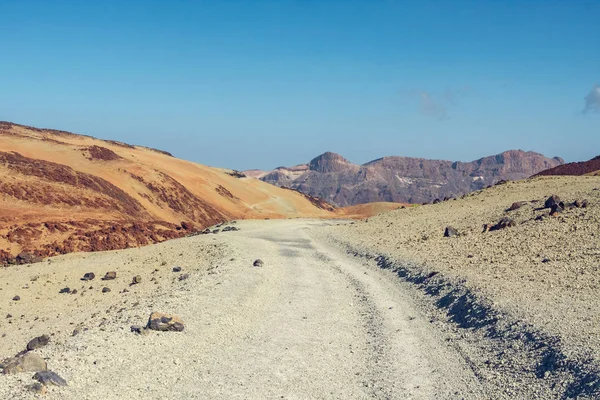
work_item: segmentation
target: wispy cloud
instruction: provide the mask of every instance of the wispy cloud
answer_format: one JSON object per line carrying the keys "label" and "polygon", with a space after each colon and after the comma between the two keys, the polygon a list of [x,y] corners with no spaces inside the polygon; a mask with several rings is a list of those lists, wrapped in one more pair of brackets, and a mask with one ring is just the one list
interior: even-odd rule
{"label": "wispy cloud", "polygon": [[582,112],[586,114],[594,112],[596,113],[600,112],[600,84],[595,84],[589,93],[585,96],[584,100],[585,102],[585,106]]}
{"label": "wispy cloud", "polygon": [[423,91],[419,93],[420,101],[420,112],[425,115],[439,120],[444,120],[448,118],[447,110],[447,106],[434,95],[429,92]]}
{"label": "wispy cloud", "polygon": [[448,88],[441,92],[434,92],[422,90],[414,91],[412,92],[417,94],[419,102],[419,111],[424,115],[441,121],[449,119],[449,109],[450,109],[458,105],[459,99],[467,94],[471,90],[467,87],[462,87],[458,88]]}

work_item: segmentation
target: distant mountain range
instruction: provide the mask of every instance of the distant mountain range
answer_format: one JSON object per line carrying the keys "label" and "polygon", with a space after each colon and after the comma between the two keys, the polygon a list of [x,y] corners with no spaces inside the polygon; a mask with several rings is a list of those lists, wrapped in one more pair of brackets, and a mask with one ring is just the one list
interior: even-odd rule
{"label": "distant mountain range", "polygon": [[281,187],[289,187],[339,206],[344,206],[375,202],[423,203],[460,195],[492,185],[501,180],[516,180],[526,178],[545,170],[564,164],[564,160],[558,157],[550,158],[538,153],[518,150],[510,150],[497,155],[489,156],[470,162],[448,161],[394,156],[377,159],[362,165],[353,164],[337,153],[327,152],[315,158],[308,163],[290,167],[280,167],[271,171],[247,170],[244,174]]}

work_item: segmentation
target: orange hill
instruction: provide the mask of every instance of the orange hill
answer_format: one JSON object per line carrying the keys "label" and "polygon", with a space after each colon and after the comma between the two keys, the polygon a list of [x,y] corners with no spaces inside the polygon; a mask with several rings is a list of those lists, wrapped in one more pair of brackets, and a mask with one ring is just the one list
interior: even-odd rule
{"label": "orange hill", "polygon": [[0,262],[30,262],[31,255],[46,256],[78,251],[92,251],[118,249],[148,244],[183,236],[220,222],[237,219],[304,217],[330,218],[344,216],[344,210],[336,210],[328,204],[317,199],[246,177],[234,171],[214,168],[175,158],[163,151],[54,130],[34,128],[0,121]]}

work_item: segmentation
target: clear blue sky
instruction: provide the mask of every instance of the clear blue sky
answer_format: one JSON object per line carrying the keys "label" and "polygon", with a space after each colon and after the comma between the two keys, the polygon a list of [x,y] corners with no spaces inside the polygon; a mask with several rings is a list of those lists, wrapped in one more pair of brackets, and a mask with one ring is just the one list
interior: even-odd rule
{"label": "clear blue sky", "polygon": [[600,153],[600,86],[600,22],[600,1],[348,1],[302,0],[290,1],[0,1],[0,120],[65,130],[165,149],[183,158],[211,165],[242,169],[300,164],[329,149],[359,164],[388,154],[457,160],[470,160],[517,147],[571,160],[588,159]]}

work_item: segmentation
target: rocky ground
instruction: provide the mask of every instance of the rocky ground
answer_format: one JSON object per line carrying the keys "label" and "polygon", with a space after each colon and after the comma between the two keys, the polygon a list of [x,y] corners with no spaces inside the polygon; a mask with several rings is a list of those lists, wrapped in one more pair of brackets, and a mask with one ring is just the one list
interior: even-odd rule
{"label": "rocky ground", "polygon": [[[4,375],[0,376],[0,395],[6,398],[34,398],[47,390],[46,398],[68,399],[103,398],[334,398],[495,399],[598,398],[600,386],[597,284],[600,253],[597,237],[600,220],[600,180],[595,177],[544,178],[500,185],[462,198],[431,205],[405,208],[360,221],[288,220],[244,221],[220,227],[218,233],[203,234],[136,249],[65,255],[30,265],[11,266],[0,270],[0,360],[20,355],[19,361],[3,361]],[[547,198],[556,194],[554,209],[544,208]],[[28,372],[17,372],[26,365]]]}
{"label": "rocky ground", "polygon": [[[488,398],[487,389],[481,385],[465,360],[430,323],[410,297],[403,293],[398,280],[387,280],[378,270],[368,270],[344,253],[324,245],[310,235],[322,226],[339,222],[296,220],[243,222],[234,225],[241,230],[194,236],[144,248],[102,253],[62,256],[43,266],[43,275],[32,283],[31,278],[40,271],[35,267],[19,266],[2,270],[3,292],[11,292],[0,301],[2,312],[11,312],[14,317],[2,321],[2,357],[9,357],[24,349],[31,338],[47,333],[50,342],[27,353],[39,355],[48,368],[67,382],[66,386],[47,385],[32,387],[34,371],[0,375],[0,394],[6,398],[34,398],[39,390],[47,391],[47,398],[67,399],[106,398],[279,398],[423,398]],[[151,312],[163,312],[178,316],[172,321],[173,331],[161,332],[143,328]],[[106,283],[98,279],[111,269],[117,273],[117,279]],[[64,285],[78,290],[77,294],[58,293]],[[96,275],[92,281],[79,281],[87,271]],[[142,282],[128,286],[138,274]],[[10,299],[15,293],[22,297],[18,302]],[[102,293],[103,286],[111,287],[111,292]],[[181,271],[173,273],[173,266],[181,266]]]}
{"label": "rocky ground", "polygon": [[[599,328],[600,247],[598,234],[600,225],[600,180],[596,177],[552,177],[508,183],[442,203],[398,210],[343,227],[330,228],[326,236],[357,255],[367,259],[382,256],[376,261],[380,266],[394,270],[402,280],[409,281],[448,317],[467,332],[481,330],[481,335],[525,347],[521,356],[531,357],[530,366],[519,365],[517,371],[545,378],[561,388],[554,396],[587,395],[596,398],[599,386],[600,332]],[[497,366],[507,362],[523,363],[509,356],[503,344],[496,343],[486,350],[496,353],[481,360]],[[545,207],[545,201],[553,194],[559,196],[565,206],[565,210],[551,214],[551,209]],[[571,205],[578,200],[582,203],[587,199],[587,208]],[[504,228],[492,230],[504,217]],[[542,346],[546,351],[534,350],[535,346]],[[526,340],[515,340],[523,334]],[[445,236],[447,226],[451,237]]]}

